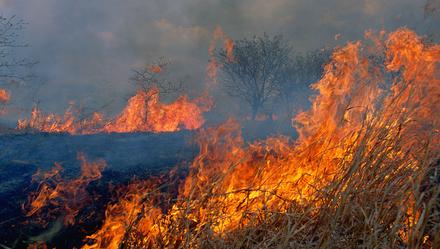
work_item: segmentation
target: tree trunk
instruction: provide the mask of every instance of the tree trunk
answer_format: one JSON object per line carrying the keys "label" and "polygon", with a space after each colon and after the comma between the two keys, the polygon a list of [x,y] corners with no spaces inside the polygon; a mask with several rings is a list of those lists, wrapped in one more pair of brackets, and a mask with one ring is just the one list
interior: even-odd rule
{"label": "tree trunk", "polygon": [[252,107],[252,120],[256,120],[256,118],[258,114],[260,107],[260,105],[258,104],[253,104]]}

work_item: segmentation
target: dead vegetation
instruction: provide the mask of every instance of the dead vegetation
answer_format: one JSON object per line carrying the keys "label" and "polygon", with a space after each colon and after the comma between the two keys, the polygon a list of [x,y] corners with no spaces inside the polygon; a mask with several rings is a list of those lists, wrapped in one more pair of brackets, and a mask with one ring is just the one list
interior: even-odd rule
{"label": "dead vegetation", "polygon": [[[120,197],[118,202],[108,206],[103,226],[95,233],[87,238],[85,248],[440,248],[439,129],[438,100],[439,92],[438,65],[440,61],[438,45],[425,45],[412,31],[401,29],[392,33],[366,34],[372,41],[365,46],[360,42],[351,43],[335,52],[326,68],[323,78],[312,87],[320,91],[310,111],[299,114],[294,120],[300,137],[294,142],[284,137],[274,137],[247,145],[243,142],[238,124],[231,120],[220,126],[202,131],[197,139],[201,151],[190,167],[188,175],[173,194],[163,197],[167,185],[146,185],[142,182],[131,184],[126,195]],[[375,59],[385,57],[382,62]]]}

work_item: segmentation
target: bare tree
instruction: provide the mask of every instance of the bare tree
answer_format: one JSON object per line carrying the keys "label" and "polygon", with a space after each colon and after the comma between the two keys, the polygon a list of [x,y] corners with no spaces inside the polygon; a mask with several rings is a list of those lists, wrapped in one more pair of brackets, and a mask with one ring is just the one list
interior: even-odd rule
{"label": "bare tree", "polygon": [[440,38],[440,25],[439,27],[438,22],[440,15],[440,0],[427,0],[424,6],[424,19],[427,29],[427,34],[424,38],[423,36],[423,41],[428,44],[432,44]]}
{"label": "bare tree", "polygon": [[23,81],[31,77],[23,72],[23,68],[32,66],[34,63],[24,59],[18,58],[17,53],[18,48],[26,47],[28,45],[21,42],[19,38],[21,32],[24,27],[25,23],[14,16],[10,17],[5,17],[0,15],[0,113],[3,113],[6,103],[9,102],[10,96],[9,92],[5,89],[8,85]]}
{"label": "bare tree", "polygon": [[172,94],[181,93],[183,90],[183,85],[181,81],[170,81],[166,76],[166,71],[170,64],[170,62],[162,57],[148,65],[140,69],[133,70],[134,74],[130,79],[134,82],[138,89],[140,89],[144,91],[148,91],[154,88],[156,88],[160,94]]}
{"label": "bare tree", "polygon": [[284,78],[279,81],[280,100],[282,101],[282,105],[286,107],[287,115],[290,117],[296,105],[302,107],[307,103],[307,98],[310,94],[310,85],[321,78],[325,65],[329,61],[331,53],[331,49],[321,49],[319,50],[311,51],[304,54],[296,54],[287,68],[285,72],[280,75]]}
{"label": "bare tree", "polygon": [[[140,89],[143,93],[145,106],[148,106],[148,102],[152,100],[161,96],[170,96],[175,97],[183,92],[183,83],[179,80],[174,81],[169,79],[167,76],[167,71],[171,62],[161,57],[148,65],[140,69],[134,69],[134,75],[130,79],[136,86],[139,91]],[[145,119],[147,119],[148,115],[145,115]]]}
{"label": "bare tree", "polygon": [[242,100],[248,104],[252,112],[253,120],[259,112],[270,99],[278,95],[280,82],[284,79],[283,73],[285,73],[291,62],[290,58],[291,48],[284,40],[281,36],[270,37],[266,34],[263,36],[240,40],[235,42],[233,50],[233,58],[230,58],[226,50],[222,49],[216,55],[221,66],[222,76],[222,81],[227,93],[231,96]]}
{"label": "bare tree", "polygon": [[31,66],[36,63],[22,58],[18,58],[16,54],[17,52],[17,48],[27,47],[27,44],[20,41],[20,33],[23,29],[25,24],[23,20],[19,19],[15,16],[9,17],[0,16],[0,84],[4,85],[5,84],[11,81],[22,81],[26,79],[28,75],[24,74],[19,70],[22,68]]}
{"label": "bare tree", "polygon": [[432,15],[434,15],[440,12],[440,0],[427,0],[424,6],[424,13],[425,17]]}

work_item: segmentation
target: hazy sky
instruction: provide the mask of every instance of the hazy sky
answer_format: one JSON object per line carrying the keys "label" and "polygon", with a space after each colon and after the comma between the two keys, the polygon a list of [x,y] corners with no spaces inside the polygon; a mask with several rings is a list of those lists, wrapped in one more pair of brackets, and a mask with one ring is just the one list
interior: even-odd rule
{"label": "hazy sky", "polygon": [[[219,24],[231,38],[237,39],[247,36],[267,34],[283,34],[297,50],[304,51],[344,43],[348,40],[359,39],[366,29],[381,29],[392,30],[402,26],[406,26],[416,30],[419,34],[438,32],[439,19],[435,17],[424,18],[424,0],[269,0],[12,0],[0,0],[0,13],[7,16],[16,15],[28,23],[23,33],[23,39],[31,45],[23,51],[24,55],[39,61],[33,70],[40,81],[45,83],[38,92],[34,93],[46,109],[59,111],[65,109],[70,99],[91,106],[109,105],[109,109],[116,110],[122,106],[126,98],[134,91],[128,80],[132,69],[140,66],[161,56],[165,56],[174,62],[173,75],[186,79],[188,91],[195,92],[198,86],[203,84],[203,70],[208,60],[207,49],[213,28]],[[342,34],[338,41],[333,40],[336,34]]]}

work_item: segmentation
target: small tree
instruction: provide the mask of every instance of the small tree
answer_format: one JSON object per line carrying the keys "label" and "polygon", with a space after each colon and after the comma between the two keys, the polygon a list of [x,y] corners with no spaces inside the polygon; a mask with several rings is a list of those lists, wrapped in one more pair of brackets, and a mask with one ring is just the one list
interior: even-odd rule
{"label": "small tree", "polygon": [[425,18],[428,16],[434,15],[439,13],[440,11],[440,1],[436,0],[427,0],[424,6],[424,14]]}
{"label": "small tree", "polygon": [[20,42],[19,35],[25,24],[22,20],[18,19],[14,16],[8,18],[0,15],[0,112],[1,114],[6,104],[10,100],[9,92],[5,88],[8,84],[26,80],[30,76],[23,73],[22,68],[32,66],[34,63],[24,59],[18,58],[16,54],[16,49],[24,47],[28,45]]}
{"label": "small tree", "polygon": [[[145,105],[146,107],[150,101],[162,95],[177,95],[183,93],[183,85],[181,81],[173,81],[169,80],[166,76],[166,72],[170,64],[170,62],[162,57],[147,66],[137,70],[133,70],[134,74],[130,79],[135,84],[137,89],[141,91],[144,97]],[[145,115],[145,119],[148,117]]]}
{"label": "small tree", "polygon": [[130,78],[135,84],[137,88],[144,91],[148,91],[155,87],[162,94],[166,94],[181,93],[183,90],[183,86],[180,81],[176,82],[168,80],[165,76],[166,71],[170,64],[171,63],[163,58],[159,58],[159,59],[151,63],[151,64],[140,69],[133,70],[135,74]]}
{"label": "small tree", "polygon": [[223,73],[222,81],[228,95],[240,99],[248,104],[252,112],[252,118],[255,119],[258,113],[271,98],[278,95],[280,82],[286,78],[283,76],[291,62],[290,58],[291,48],[284,40],[281,36],[270,37],[266,34],[263,36],[240,40],[235,42],[233,52],[233,59],[230,58],[224,49],[219,51],[217,55]]}
{"label": "small tree", "polygon": [[28,75],[22,73],[20,68],[32,66],[36,62],[32,62],[26,59],[18,58],[16,54],[16,49],[19,48],[27,47],[27,44],[21,42],[19,37],[21,32],[24,28],[25,23],[22,20],[18,19],[14,16],[8,18],[0,15],[0,85],[4,85],[11,81],[22,81],[26,80]]}
{"label": "small tree", "polygon": [[307,101],[307,96],[309,96],[310,90],[310,84],[311,84],[317,81],[321,78],[325,64],[329,61],[332,50],[324,49],[308,52],[304,55],[298,54],[292,59],[292,63],[290,63],[288,68],[286,68],[286,72],[280,75],[285,78],[279,81],[279,85],[280,99],[287,110],[287,114],[290,118],[295,105],[300,106],[304,106]]}

